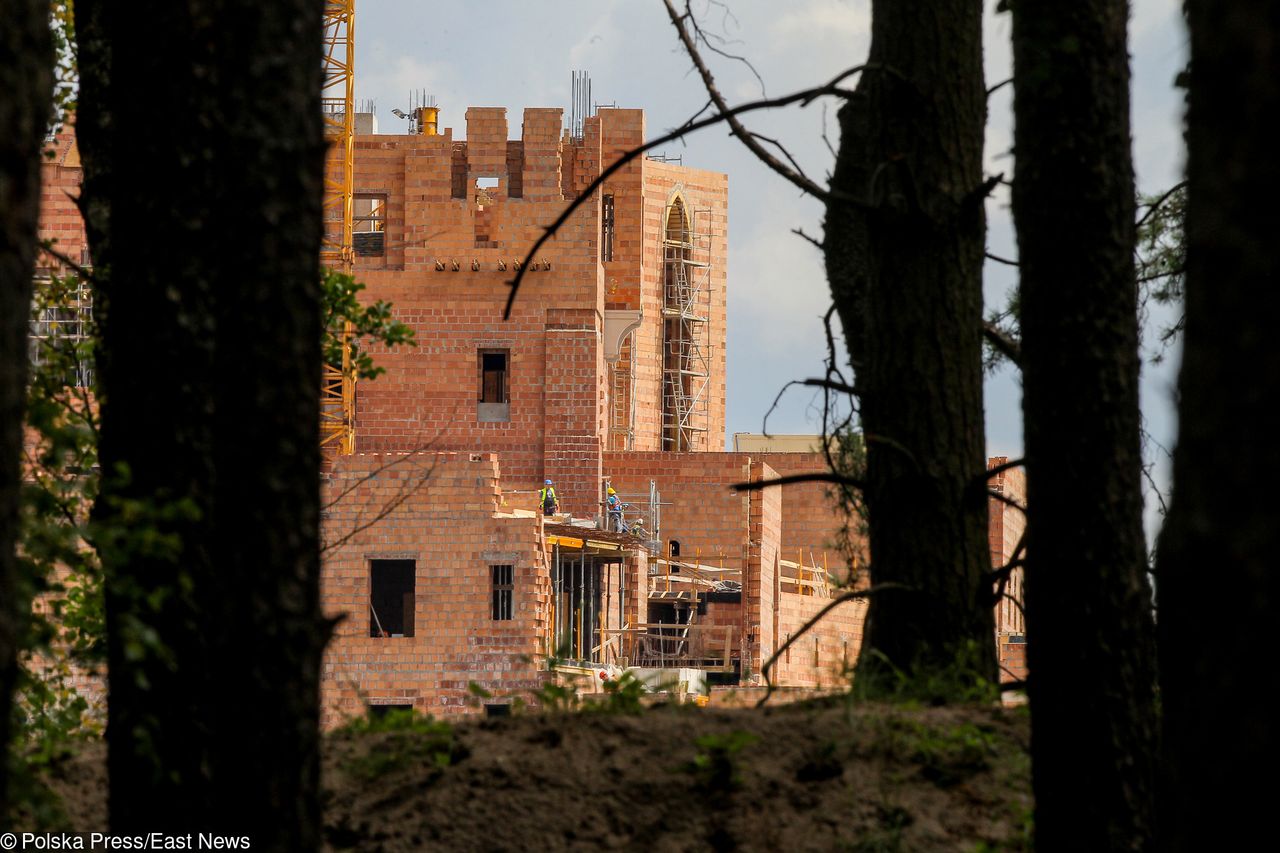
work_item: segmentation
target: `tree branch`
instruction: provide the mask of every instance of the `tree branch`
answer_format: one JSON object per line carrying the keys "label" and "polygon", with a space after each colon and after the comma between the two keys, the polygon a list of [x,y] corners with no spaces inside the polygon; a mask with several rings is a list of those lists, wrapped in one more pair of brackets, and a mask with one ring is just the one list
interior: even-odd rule
{"label": "tree branch", "polygon": [[1021,354],[1020,343],[1006,332],[991,322],[983,322],[983,334],[985,339],[999,352],[1017,366],[1021,367]]}
{"label": "tree branch", "polygon": [[825,251],[825,247],[824,243],[809,235],[801,228],[791,228],[791,233],[795,234],[808,242],[821,251]]}
{"label": "tree branch", "polygon": [[1017,458],[987,469],[984,473],[983,479],[987,480],[1008,470],[1025,466],[1025,458]]}
{"label": "tree branch", "polygon": [[841,604],[857,599],[868,598],[887,591],[900,590],[911,590],[909,586],[898,583],[884,583],[865,590],[846,592],[833,599],[791,635],[785,643],[776,650],[762,667],[761,671],[766,683],[766,693],[757,703],[756,708],[763,707],[775,690],[770,672],[778,660],[789,648],[810,630],[833,609]]}
{"label": "tree branch", "polygon": [[670,19],[701,78],[707,91],[720,113],[724,115],[732,133],[762,162],[772,170],[805,192],[825,201],[831,200],[831,192],[817,184],[796,169],[788,166],[769,153],[730,111],[726,102],[718,90],[713,76],[701,56],[694,41],[684,24],[684,18],[677,11],[670,0],[663,0]]}
{"label": "tree branch", "polygon": [[814,472],[808,473],[782,476],[774,479],[735,483],[730,487],[736,492],[745,492],[758,491],[769,487],[811,482],[822,482],[859,488],[863,488],[865,484],[860,480],[831,472]]}
{"label": "tree branch", "polygon": [[[679,128],[625,152],[599,174],[565,209],[534,243],[526,253],[518,271],[509,284],[511,288],[503,315],[504,320],[509,318],[520,286],[538,252],[593,195],[607,180],[631,162],[653,149],[689,134],[726,121],[730,116],[760,110],[777,108],[838,92],[838,88],[830,82],[821,86],[795,92],[785,96],[744,103],[725,113],[719,113],[697,121],[687,123]],[[848,75],[879,67],[871,64],[852,67],[834,79],[839,80]],[[866,202],[850,197],[846,200],[856,205],[869,206]]]}
{"label": "tree branch", "polygon": [[1177,193],[1187,187],[1188,182],[1183,180],[1173,186],[1155,201],[1149,205],[1147,209],[1135,224],[1139,229],[1160,207]]}

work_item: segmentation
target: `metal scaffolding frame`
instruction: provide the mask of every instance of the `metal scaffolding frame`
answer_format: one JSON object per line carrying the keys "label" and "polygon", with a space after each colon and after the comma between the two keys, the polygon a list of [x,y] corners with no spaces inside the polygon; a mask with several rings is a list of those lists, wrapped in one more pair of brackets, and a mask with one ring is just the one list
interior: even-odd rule
{"label": "metal scaffolding frame", "polygon": [[[87,388],[93,386],[94,364],[90,344],[94,337],[93,290],[88,281],[81,279],[75,283],[74,290],[66,295],[65,300],[44,307],[35,313],[29,325],[28,336],[28,352],[30,364],[34,367],[46,364],[50,348],[57,346],[58,342],[70,342],[77,346],[78,357],[75,361],[72,374],[65,377],[65,381],[78,387]],[[34,286],[38,288],[50,286],[48,274],[37,273]]]}
{"label": "metal scaffolding frame", "polygon": [[[321,251],[322,264],[346,275],[353,270],[354,172],[354,0],[325,0],[323,16],[323,80],[321,93],[322,109],[326,137],[338,155],[326,164],[323,201],[324,230]],[[325,365],[321,393],[321,449],[326,458],[354,453],[355,435],[355,376],[350,360],[349,346],[344,345],[342,367]],[[353,332],[348,322],[343,331],[345,345]]]}
{"label": "metal scaffolding frame", "polygon": [[[693,449],[694,434],[708,431],[709,409],[709,391],[712,356],[710,329],[712,251],[711,208],[687,209],[678,197],[668,208],[663,243],[663,274],[664,280],[662,446],[664,450],[680,451]],[[672,229],[672,217],[679,217],[677,228]]]}

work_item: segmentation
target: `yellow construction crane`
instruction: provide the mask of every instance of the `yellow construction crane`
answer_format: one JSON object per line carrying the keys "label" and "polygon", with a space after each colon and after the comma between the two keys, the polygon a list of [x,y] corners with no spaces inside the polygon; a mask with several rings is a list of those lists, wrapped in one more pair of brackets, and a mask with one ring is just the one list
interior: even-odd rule
{"label": "yellow construction crane", "polygon": [[[324,77],[321,94],[326,135],[331,147],[326,162],[323,206],[325,227],[321,253],[321,263],[345,274],[351,274],[353,267],[354,149],[354,0],[326,0],[324,7]],[[328,460],[354,452],[355,428],[355,377],[347,344],[353,331],[348,322],[344,328],[343,362],[340,368],[326,364],[324,368],[321,405],[321,446],[323,456]]]}

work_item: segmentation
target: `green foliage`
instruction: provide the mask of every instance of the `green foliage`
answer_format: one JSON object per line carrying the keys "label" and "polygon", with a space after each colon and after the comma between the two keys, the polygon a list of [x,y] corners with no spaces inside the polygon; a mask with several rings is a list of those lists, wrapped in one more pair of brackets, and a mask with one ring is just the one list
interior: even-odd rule
{"label": "green foliage", "polygon": [[323,341],[323,356],[326,364],[341,370],[343,359],[343,344],[346,326],[350,324],[352,334],[348,341],[351,368],[358,379],[373,379],[385,372],[385,368],[376,366],[370,354],[361,347],[364,341],[387,347],[403,345],[412,346],[416,342],[411,327],[392,318],[392,305],[380,300],[366,306],[358,300],[358,294],[366,287],[351,276],[326,268],[322,274],[324,336]]}
{"label": "green foliage", "polygon": [[[439,772],[466,757],[467,751],[456,739],[453,727],[446,723],[417,713],[411,709],[390,709],[386,713],[375,714],[372,707],[367,715],[350,721],[338,731],[344,736],[361,740],[366,751],[358,752],[343,763],[343,770],[355,776],[370,781],[405,768],[413,764],[425,764]],[[382,735],[372,742],[365,736]]]}
{"label": "green foliage", "polygon": [[533,691],[532,696],[537,706],[552,713],[566,713],[578,711],[581,707],[581,703],[576,687],[570,683],[561,683],[555,680],[546,680],[538,690]]}
{"label": "green foliage", "polygon": [[1186,260],[1185,234],[1184,230],[1187,198],[1185,185],[1180,185],[1167,193],[1143,198],[1140,205],[1146,209],[1137,230],[1137,276],[1139,288],[1140,324],[1145,329],[1150,312],[1149,302],[1167,308],[1175,313],[1174,319],[1159,326],[1157,337],[1160,347],[1152,357],[1153,361],[1160,362],[1185,326],[1185,314],[1182,309]]}
{"label": "green foliage", "polygon": [[739,729],[727,733],[703,735],[695,739],[696,754],[688,769],[694,775],[697,785],[712,795],[722,795],[740,787],[742,780],[737,756],[744,748],[758,742],[759,736]]}
{"label": "green foliage", "polygon": [[629,715],[638,715],[645,709],[641,698],[648,692],[645,684],[628,672],[624,672],[619,678],[604,682],[603,689],[605,698],[603,702],[589,704],[587,708],[603,713]]}
{"label": "green foliage", "polygon": [[72,685],[75,675],[93,671],[105,657],[101,564],[95,546],[90,510],[98,494],[96,409],[93,400],[92,352],[94,333],[88,291],[76,276],[40,281],[33,296],[33,320],[38,334],[32,338],[32,360],[27,399],[25,478],[21,492],[18,567],[20,612],[28,614],[20,644],[28,652],[22,656],[13,710],[15,739],[8,754],[14,805],[35,826],[55,826],[60,818],[59,806],[46,784],[48,771],[69,755],[76,741],[101,735],[101,719]]}
{"label": "green foliage", "polygon": [[914,818],[904,807],[880,804],[876,807],[879,827],[866,836],[843,848],[851,853],[900,853],[903,849],[903,830],[914,822]]}
{"label": "green foliage", "polygon": [[990,761],[995,753],[995,743],[991,733],[973,724],[963,724],[952,727],[935,728],[915,721],[900,721],[909,760],[920,765],[922,776],[940,787],[949,787],[962,782],[973,775],[990,768]]}

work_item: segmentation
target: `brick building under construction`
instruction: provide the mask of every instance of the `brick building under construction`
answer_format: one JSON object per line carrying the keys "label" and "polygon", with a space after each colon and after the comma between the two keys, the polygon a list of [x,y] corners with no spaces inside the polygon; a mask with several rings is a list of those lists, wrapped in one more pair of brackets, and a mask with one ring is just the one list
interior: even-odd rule
{"label": "brick building under construction", "polygon": [[[511,279],[535,239],[612,161],[646,137],[642,110],[606,108],[565,130],[561,109],[525,109],[518,139],[512,139],[505,108],[468,108],[464,140],[439,127],[435,108],[418,111],[411,134],[376,134],[371,116],[356,116],[352,161],[354,270],[369,300],[386,300],[415,333],[416,345],[373,352],[385,375],[357,386],[347,414],[350,453],[333,454],[324,474],[323,600],[329,614],[343,616],[325,659],[323,702],[328,724],[372,706],[408,706],[440,715],[478,710],[470,684],[480,685],[496,705],[527,696],[547,678],[548,657],[556,655],[567,669],[614,672],[628,666],[684,673],[684,682],[759,683],[761,664],[833,597],[845,560],[833,549],[843,520],[825,486],[813,483],[736,493],[730,485],[825,468],[811,442],[798,452],[781,452],[764,439],[725,453],[727,175],[642,157],[613,174],[531,262],[509,320],[502,318]],[[837,684],[858,655],[865,604],[844,602],[778,660],[772,678],[785,686]],[[83,248],[83,231],[68,195],[80,181],[74,138],[64,131],[46,165],[42,233],[72,258]],[[1020,538],[1022,517],[1005,503],[992,500],[992,561],[1004,563]],[[1021,609],[1005,603],[996,610],[1001,657],[1012,665],[1021,649]],[[626,533],[608,530],[605,493],[611,485],[625,502]],[[562,514],[545,519],[536,504],[545,479],[554,480]],[[1008,470],[992,482],[1004,495],[1021,497],[1021,474]],[[1008,591],[1021,598],[1017,572]]]}

